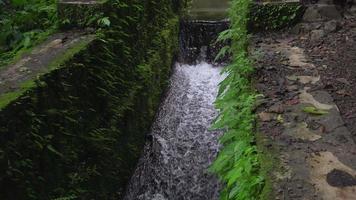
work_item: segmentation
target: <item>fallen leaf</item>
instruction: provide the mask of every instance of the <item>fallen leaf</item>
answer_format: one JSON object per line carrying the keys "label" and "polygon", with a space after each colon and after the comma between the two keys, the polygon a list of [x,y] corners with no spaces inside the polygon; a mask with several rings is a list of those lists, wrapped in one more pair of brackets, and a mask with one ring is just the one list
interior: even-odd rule
{"label": "fallen leaf", "polygon": [[328,114],[328,111],[320,109],[316,109],[318,108],[311,106],[307,106],[309,107],[304,107],[303,110],[303,112],[310,113],[308,114],[321,115]]}

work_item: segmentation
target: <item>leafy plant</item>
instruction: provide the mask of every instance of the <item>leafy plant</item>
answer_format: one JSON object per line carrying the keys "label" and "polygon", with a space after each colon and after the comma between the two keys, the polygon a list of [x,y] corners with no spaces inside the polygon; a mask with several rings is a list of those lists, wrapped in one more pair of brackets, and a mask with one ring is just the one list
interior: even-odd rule
{"label": "leafy plant", "polygon": [[305,8],[298,3],[277,3],[279,4],[271,3],[267,3],[265,4],[252,4],[250,7],[250,21],[248,25],[249,29],[252,30],[261,31],[276,30],[291,26],[298,22],[302,18]]}
{"label": "leafy plant", "polygon": [[221,82],[216,106],[220,113],[212,128],[225,130],[225,134],[219,139],[223,147],[210,169],[219,176],[225,185],[224,189],[221,194],[221,200],[241,200],[258,199],[264,185],[264,178],[260,169],[260,162],[256,145],[255,146],[254,125],[255,118],[253,111],[256,96],[250,86],[249,75],[253,72],[253,68],[248,56],[247,48],[248,46],[248,38],[247,27],[250,4],[251,0],[231,0],[231,7],[229,11],[230,23],[231,21],[230,29],[222,32],[218,39],[221,41],[231,40],[231,46],[223,48],[221,56],[226,53],[232,53],[232,62],[222,71],[228,76]]}
{"label": "leafy plant", "polygon": [[99,26],[108,27],[109,27],[111,23],[108,17],[102,17],[104,18],[100,18],[97,22]]}
{"label": "leafy plant", "polygon": [[56,7],[56,0],[13,0],[11,1],[2,1],[0,11],[0,67],[6,64],[19,53],[22,51],[30,48],[55,30],[57,22]]}

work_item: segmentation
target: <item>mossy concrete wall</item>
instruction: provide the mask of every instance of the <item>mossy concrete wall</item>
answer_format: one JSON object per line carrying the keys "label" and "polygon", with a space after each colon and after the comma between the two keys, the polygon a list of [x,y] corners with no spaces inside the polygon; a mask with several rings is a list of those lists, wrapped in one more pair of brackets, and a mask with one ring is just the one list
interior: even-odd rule
{"label": "mossy concrete wall", "polygon": [[51,72],[41,76],[30,89],[4,107],[0,112],[0,199],[30,200],[67,198],[72,199],[120,199],[140,155],[147,134],[159,104],[161,96],[168,83],[172,64],[178,47],[178,19],[177,2],[164,0],[153,2],[143,2],[139,0],[126,0],[119,4],[106,3],[107,16],[111,19],[111,27],[97,33],[97,39]]}

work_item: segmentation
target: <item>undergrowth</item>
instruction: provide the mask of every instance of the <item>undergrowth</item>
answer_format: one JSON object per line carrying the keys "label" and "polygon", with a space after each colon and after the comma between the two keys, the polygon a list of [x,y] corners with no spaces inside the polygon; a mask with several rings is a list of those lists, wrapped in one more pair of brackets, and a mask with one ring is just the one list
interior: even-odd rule
{"label": "undergrowth", "polygon": [[7,64],[15,57],[19,54],[29,49],[40,42],[56,29],[58,18],[57,17],[56,0],[0,0],[0,67]]}
{"label": "undergrowth", "polygon": [[256,96],[251,87],[251,83],[249,77],[253,71],[252,64],[249,59],[247,50],[248,44],[248,36],[247,27],[249,11],[251,0],[231,0],[231,6],[229,11],[230,23],[230,29],[222,32],[218,39],[221,41],[231,40],[231,46],[224,47],[218,56],[221,56],[227,53],[232,55],[232,61],[223,71],[227,76],[220,86],[218,97],[216,102],[216,106],[220,113],[212,128],[225,130],[225,134],[219,139],[223,147],[217,158],[211,167],[211,171],[217,174],[225,185],[221,195],[221,200],[248,200],[259,199],[265,183],[265,180],[260,165],[260,160],[256,144],[254,129],[254,125],[255,117],[253,113],[253,108]]}

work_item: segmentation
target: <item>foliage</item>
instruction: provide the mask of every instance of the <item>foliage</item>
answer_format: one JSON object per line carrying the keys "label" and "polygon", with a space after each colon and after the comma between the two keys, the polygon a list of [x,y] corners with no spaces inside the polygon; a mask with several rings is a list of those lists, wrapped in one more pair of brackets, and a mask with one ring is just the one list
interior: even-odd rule
{"label": "foliage", "polygon": [[4,0],[0,6],[0,67],[8,63],[15,56],[20,52],[30,48],[44,38],[55,29],[57,20],[56,7],[56,0],[10,0],[12,1]]}
{"label": "foliage", "polygon": [[105,15],[110,21],[110,27],[100,30],[95,41],[63,65],[38,79],[35,87],[4,108],[0,113],[0,199],[34,200],[41,199],[65,199],[79,197],[76,199],[120,199],[126,184],[135,168],[143,146],[145,135],[149,130],[162,93],[167,83],[173,58],[178,46],[178,19],[172,1],[162,0],[153,1],[131,0],[112,0],[105,3]]}
{"label": "foliage", "polygon": [[304,12],[305,8],[298,3],[268,3],[264,4],[250,4],[250,20],[248,24],[248,30],[259,31],[277,30],[295,25],[302,17]]}
{"label": "foliage", "polygon": [[62,3],[58,5],[58,15],[60,20],[59,23],[59,28],[64,30],[69,29],[78,28],[83,29],[89,27],[97,28],[98,27],[107,27],[109,20],[107,17],[104,17],[104,8],[105,2],[100,2],[96,4],[68,4]]}
{"label": "foliage", "polygon": [[224,81],[220,84],[219,95],[216,102],[216,106],[220,113],[213,127],[213,128],[225,130],[225,134],[219,139],[223,147],[217,158],[210,169],[217,174],[226,185],[221,195],[221,199],[226,200],[230,199],[237,200],[249,200],[258,199],[262,191],[264,184],[264,177],[261,171],[259,155],[257,150],[254,132],[254,123],[255,117],[253,113],[253,109],[256,96],[252,91],[250,84],[249,75],[254,71],[249,60],[247,51],[248,43],[248,38],[247,27],[250,4],[251,0],[232,0],[229,12],[231,25],[229,30],[222,32],[218,39],[223,41],[230,40],[232,44],[228,47],[222,49],[220,56],[227,53],[232,55],[232,62],[223,70],[227,76]]}
{"label": "foliage", "polygon": [[319,109],[313,106],[308,106],[303,108],[303,112],[315,115],[323,115],[328,114],[328,111],[326,110]]}

